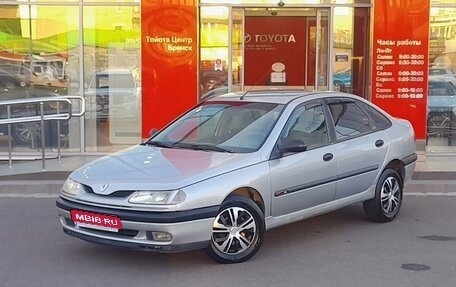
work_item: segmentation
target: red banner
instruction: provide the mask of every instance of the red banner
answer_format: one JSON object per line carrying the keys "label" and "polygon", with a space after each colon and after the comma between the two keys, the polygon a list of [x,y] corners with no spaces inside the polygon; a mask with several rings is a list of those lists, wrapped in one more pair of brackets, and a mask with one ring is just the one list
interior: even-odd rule
{"label": "red banner", "polygon": [[197,28],[196,1],[185,1],[186,5],[172,0],[141,0],[142,66],[142,138],[148,138],[150,129],[155,128],[160,129],[180,114],[181,114],[197,103]]}
{"label": "red banner", "polygon": [[407,119],[412,123],[417,139],[423,140],[426,136],[427,90],[429,47],[429,18],[430,0],[398,0],[394,1],[380,0],[374,2],[374,27],[372,97],[373,102],[394,116]]}
{"label": "red banner", "polygon": [[269,17],[245,17],[245,55],[244,59],[245,63],[245,85],[249,86],[278,85],[299,86],[303,86],[305,77],[304,73],[306,49],[306,17],[292,17],[273,16]]}

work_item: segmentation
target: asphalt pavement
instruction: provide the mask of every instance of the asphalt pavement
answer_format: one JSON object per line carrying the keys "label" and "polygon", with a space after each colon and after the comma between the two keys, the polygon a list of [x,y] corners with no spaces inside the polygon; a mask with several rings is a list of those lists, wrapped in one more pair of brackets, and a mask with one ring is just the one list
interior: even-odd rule
{"label": "asphalt pavement", "polygon": [[234,265],[219,265],[210,260],[203,251],[196,251],[173,254],[160,254],[125,250],[91,244],[68,236],[62,232],[55,207],[55,200],[65,179],[72,170],[95,159],[101,155],[64,156],[60,162],[56,159],[47,159],[45,171],[41,169],[42,161],[15,161],[10,168],[8,161],[0,161],[0,287],[105,286],[174,286],[249,286],[324,287],[328,286],[367,287],[385,286],[436,287],[455,287],[456,277],[456,171],[454,156],[427,157],[419,161],[412,180],[405,189],[405,197],[401,212],[396,220],[387,224],[374,224],[366,220],[359,203],[334,212],[268,231],[265,243],[259,253],[251,261]]}
{"label": "asphalt pavement", "polygon": [[62,232],[55,207],[55,198],[38,198],[0,197],[0,287],[51,287],[55,286],[76,287],[108,286],[113,287],[129,286],[196,287],[240,286],[255,287],[281,286],[288,287],[329,287],[335,286],[358,287],[454,287],[456,280],[456,208],[456,197],[447,195],[424,196],[406,195],[400,214],[393,222],[384,224],[371,223],[365,219],[361,204],[356,204],[331,213],[267,231],[264,245],[255,257],[245,263],[230,265],[215,264],[202,250],[172,254],[163,254],[134,251],[92,244],[67,236]]}

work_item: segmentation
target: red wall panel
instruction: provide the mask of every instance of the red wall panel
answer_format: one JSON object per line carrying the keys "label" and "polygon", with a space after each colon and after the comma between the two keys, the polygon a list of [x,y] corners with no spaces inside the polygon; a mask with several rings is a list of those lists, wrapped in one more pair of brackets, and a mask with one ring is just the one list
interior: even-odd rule
{"label": "red wall panel", "polygon": [[306,17],[300,17],[269,16],[271,17],[246,17],[245,22],[245,56],[244,60],[245,66],[245,85],[268,85],[270,80],[272,70],[271,65],[277,62],[282,62],[285,66],[287,85],[292,86],[298,85],[303,86],[305,77],[304,73],[306,48]]}
{"label": "red wall panel", "polygon": [[141,0],[142,54],[142,137],[147,138],[151,128],[161,128],[177,116],[196,104],[197,100],[197,27],[196,2],[186,1],[184,5],[172,0]]}
{"label": "red wall panel", "polygon": [[407,119],[412,123],[417,139],[425,139],[426,135],[427,90],[429,43],[429,18],[430,0],[398,0],[394,1],[376,0],[374,4],[373,65],[372,94],[372,101],[394,116]]}

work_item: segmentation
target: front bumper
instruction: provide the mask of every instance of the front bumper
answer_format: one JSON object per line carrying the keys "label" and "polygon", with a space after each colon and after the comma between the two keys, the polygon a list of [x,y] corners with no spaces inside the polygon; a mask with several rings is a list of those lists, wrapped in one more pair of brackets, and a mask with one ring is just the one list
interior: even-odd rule
{"label": "front bumper", "polygon": [[[171,212],[154,212],[127,210],[95,206],[75,202],[59,197],[56,202],[57,209],[64,232],[69,235],[94,243],[137,249],[141,249],[158,252],[175,252],[205,248],[208,244],[211,237],[212,227],[213,222],[218,210],[218,206],[208,207],[194,210]],[[95,229],[79,226],[72,221],[70,213],[71,210],[79,210],[102,214],[116,215],[121,219],[122,227],[118,232],[114,232]],[[172,235],[171,241],[155,241],[151,235],[153,232],[166,232]]]}

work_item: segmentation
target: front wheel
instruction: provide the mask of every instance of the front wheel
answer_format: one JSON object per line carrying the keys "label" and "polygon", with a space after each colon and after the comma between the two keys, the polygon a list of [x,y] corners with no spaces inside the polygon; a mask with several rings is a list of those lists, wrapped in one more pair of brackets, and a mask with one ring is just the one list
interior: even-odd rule
{"label": "front wheel", "polygon": [[402,203],[403,193],[403,186],[401,177],[397,171],[392,169],[386,169],[380,176],[376,186],[375,197],[372,199],[364,202],[363,205],[364,211],[368,219],[375,222],[385,223],[393,220],[399,212]]}
{"label": "front wheel", "polygon": [[222,263],[238,263],[248,260],[256,254],[263,243],[265,230],[264,216],[260,208],[250,199],[238,196],[234,196],[229,198],[221,205],[220,210],[213,222],[212,233],[210,244],[207,249],[209,256],[216,261]]}

